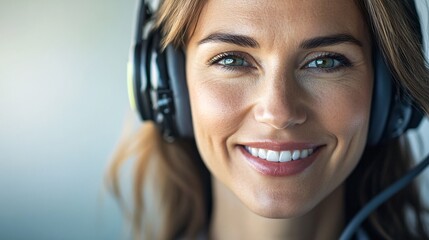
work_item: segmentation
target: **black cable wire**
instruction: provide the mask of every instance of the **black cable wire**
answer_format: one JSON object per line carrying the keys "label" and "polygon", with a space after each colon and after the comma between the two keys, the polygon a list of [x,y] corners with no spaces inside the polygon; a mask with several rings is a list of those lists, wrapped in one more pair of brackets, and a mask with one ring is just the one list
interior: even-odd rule
{"label": "black cable wire", "polygon": [[429,164],[429,154],[425,159],[401,178],[384,190],[376,196],[357,213],[349,223],[345,229],[340,236],[340,240],[347,240],[351,239],[357,231],[363,221],[378,207],[385,202],[395,194],[399,191],[405,187],[426,168]]}

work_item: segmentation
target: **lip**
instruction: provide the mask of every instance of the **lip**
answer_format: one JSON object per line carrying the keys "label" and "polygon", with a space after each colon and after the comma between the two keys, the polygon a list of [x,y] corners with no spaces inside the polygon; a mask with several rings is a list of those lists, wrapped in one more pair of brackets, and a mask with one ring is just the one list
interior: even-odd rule
{"label": "lip", "polygon": [[320,145],[309,143],[303,143],[289,142],[283,143],[271,141],[264,141],[260,142],[247,142],[240,145],[247,146],[254,148],[261,148],[269,150],[278,151],[297,150],[306,149],[310,149],[310,148],[314,149],[319,147]]}
{"label": "lip", "polygon": [[[302,172],[313,164],[319,155],[320,151],[323,146],[318,145],[314,144],[302,143],[283,143],[261,142],[255,142],[253,143],[248,143],[238,146],[246,161],[253,169],[260,173],[264,175],[276,177],[281,177],[290,176],[298,174]],[[275,151],[282,151],[298,149],[304,149],[313,148],[314,151],[309,157],[298,160],[285,162],[272,162],[262,159],[255,157],[248,152],[243,146],[247,146],[257,148],[262,148]]]}

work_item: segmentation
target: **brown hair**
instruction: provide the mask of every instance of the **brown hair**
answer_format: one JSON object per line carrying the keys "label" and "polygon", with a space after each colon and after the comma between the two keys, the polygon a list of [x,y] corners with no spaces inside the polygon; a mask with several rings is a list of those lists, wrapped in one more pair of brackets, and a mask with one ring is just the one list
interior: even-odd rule
{"label": "brown hair", "polygon": [[[114,195],[118,200],[121,207],[127,218],[131,223],[135,239],[141,239],[142,233],[145,239],[172,239],[182,235],[192,239],[207,225],[209,205],[210,200],[207,195],[210,191],[209,174],[199,157],[193,141],[177,140],[173,143],[168,143],[163,140],[155,126],[152,122],[145,122],[136,133],[130,136],[130,134],[121,141],[114,156],[106,178],[109,187]],[[119,186],[119,170],[124,161],[134,159],[133,201],[134,205],[132,211],[127,211]]]}
{"label": "brown hair", "polygon": [[[106,178],[110,188],[125,210],[119,186],[119,169],[127,159],[134,159],[133,210],[127,215],[133,227],[135,238],[156,239],[173,239],[180,236],[193,239],[207,227],[210,216],[211,204],[210,174],[203,164],[193,141],[180,140],[170,143],[163,141],[153,123],[146,121],[136,133],[122,140],[115,154]],[[425,112],[429,112],[429,89],[428,82],[429,76],[418,35],[415,31],[415,15],[412,14],[404,1],[372,0],[362,0],[357,2],[368,21],[374,39],[384,54],[397,82],[401,86],[412,96]],[[366,149],[359,164],[346,182],[346,191],[346,213],[348,217],[352,216],[375,195],[406,172],[411,165],[408,145],[405,138],[401,137],[379,146]],[[400,239],[429,239],[428,235],[425,231],[422,215],[424,210],[415,186],[411,185],[376,210],[364,224],[364,226],[371,238]],[[165,0],[161,6],[157,16],[157,26],[161,26],[164,34],[164,45],[172,44],[178,47],[186,45],[186,38],[197,20],[205,1],[187,0]],[[407,211],[413,213],[414,225],[409,225]]]}
{"label": "brown hair", "polygon": [[[381,50],[390,68],[397,86],[405,91],[421,106],[420,110],[429,113],[429,74],[424,56],[418,20],[415,10],[411,5],[411,1],[403,1],[366,0],[364,1],[357,1],[371,29],[373,39]],[[401,137],[373,148],[366,149],[358,165],[347,181],[346,194],[346,211],[350,218],[372,198],[406,173],[413,163],[409,144],[405,136]],[[423,216],[428,211],[422,204],[416,184],[411,184],[377,209],[363,225],[373,239],[429,239]]]}

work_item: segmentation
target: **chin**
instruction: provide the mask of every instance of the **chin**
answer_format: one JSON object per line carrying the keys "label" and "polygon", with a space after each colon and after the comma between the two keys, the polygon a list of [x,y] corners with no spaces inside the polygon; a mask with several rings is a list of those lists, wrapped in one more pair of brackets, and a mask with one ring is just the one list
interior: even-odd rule
{"label": "chin", "polygon": [[262,210],[258,210],[254,211],[254,213],[260,216],[265,218],[276,219],[290,219],[302,216],[303,215],[308,212],[302,211],[276,211],[272,209],[264,209]]}
{"label": "chin", "polygon": [[293,201],[289,199],[287,200],[280,200],[274,199],[267,197],[261,201],[248,203],[244,203],[249,210],[258,215],[262,217],[276,219],[289,219],[303,216],[309,212],[314,208],[316,204],[312,201],[306,202],[305,200],[299,201],[295,200]]}

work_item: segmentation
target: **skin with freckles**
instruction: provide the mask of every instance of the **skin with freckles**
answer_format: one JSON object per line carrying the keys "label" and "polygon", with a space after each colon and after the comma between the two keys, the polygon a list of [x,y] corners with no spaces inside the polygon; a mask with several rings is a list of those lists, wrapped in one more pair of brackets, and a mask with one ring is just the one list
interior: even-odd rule
{"label": "skin with freckles", "polygon": [[[294,239],[336,239],[343,224],[343,182],[358,163],[365,146],[369,121],[373,76],[371,57],[371,43],[367,26],[354,0],[313,0],[293,1],[257,0],[241,1],[209,0],[204,7],[186,46],[186,72],[196,141],[200,154],[213,176],[214,206],[210,234],[213,239],[262,239]],[[304,166],[284,165],[294,169],[293,173],[283,173],[272,165],[268,165],[269,171],[265,172],[253,163],[244,146],[255,146],[269,150],[281,150],[311,146],[315,151]]]}

